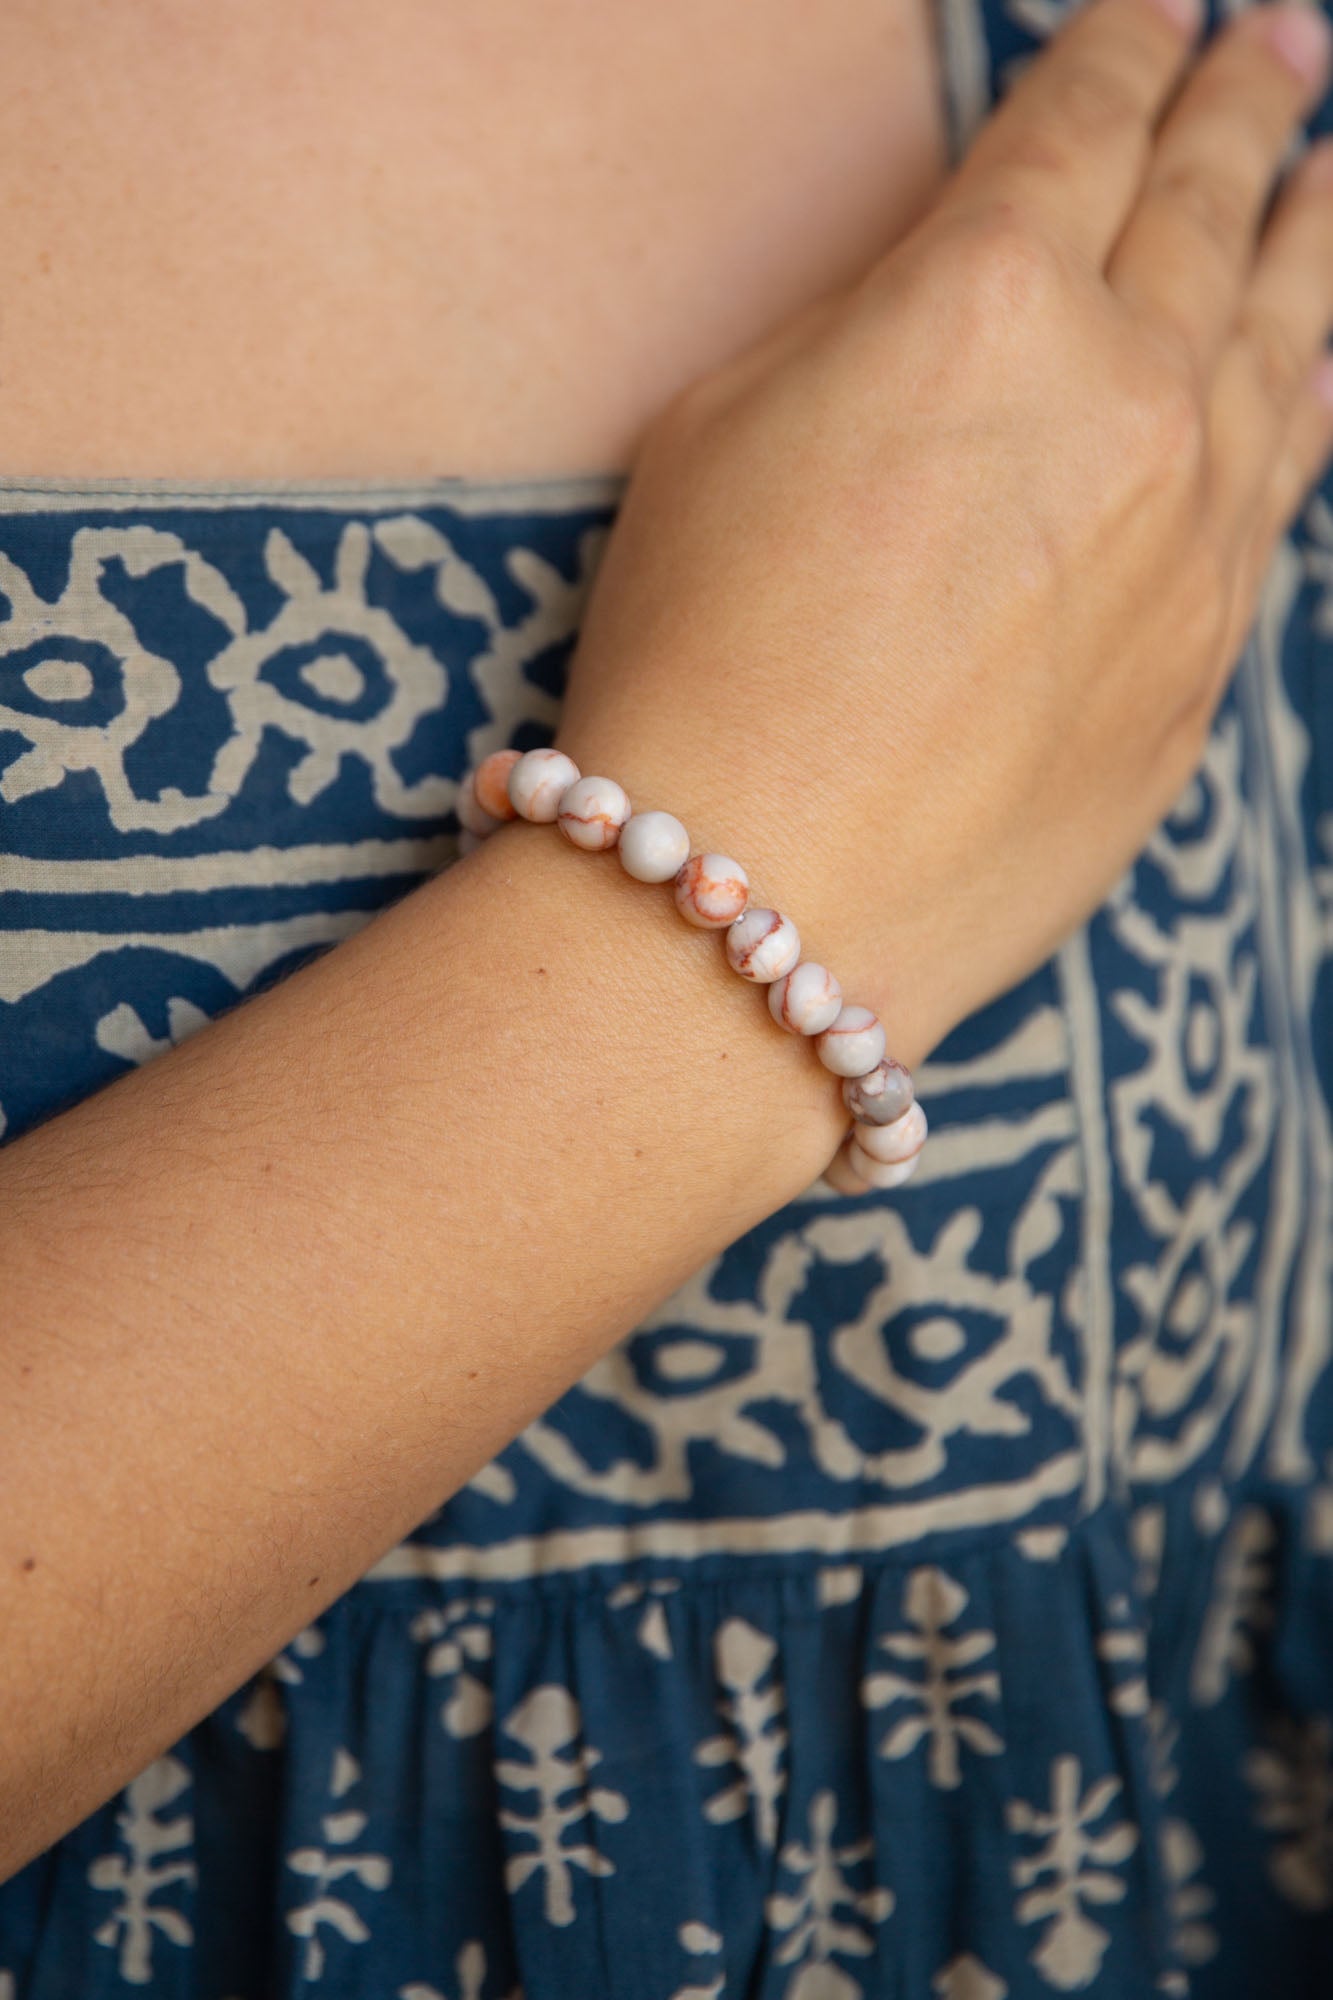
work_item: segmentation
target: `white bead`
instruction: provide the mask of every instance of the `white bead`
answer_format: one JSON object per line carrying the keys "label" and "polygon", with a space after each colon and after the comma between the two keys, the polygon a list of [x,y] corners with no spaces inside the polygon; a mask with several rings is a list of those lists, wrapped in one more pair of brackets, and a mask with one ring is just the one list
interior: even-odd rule
{"label": "white bead", "polygon": [[831,972],[814,961],[804,961],[770,987],[768,997],[770,1011],[775,1021],[788,1032],[809,1036],[820,1034],[836,1020],[843,1004],[840,984]]}
{"label": "white bead", "polygon": [[800,953],[799,933],[790,919],[772,909],[749,907],[726,931],[725,946],[729,964],[743,977],[758,983],[768,983],[784,977],[796,966]]}
{"label": "white bead", "polygon": [[744,911],[748,898],[748,878],[743,868],[729,857],[710,852],[691,856],[676,874],[674,892],[677,909],[686,920],[699,927],[718,929],[733,923]]}
{"label": "white bead", "polygon": [[885,1052],[885,1030],[873,1011],[854,1002],[843,1006],[832,1025],[817,1037],[815,1046],[820,1059],[833,1073],[845,1077],[863,1075],[880,1064]]}
{"label": "white bead", "polygon": [[469,771],[460,783],[455,802],[455,811],[461,827],[482,839],[497,830],[501,822],[484,810],[476,798],[475,785],[475,772]]}
{"label": "white bead", "polygon": [[927,1135],[926,1115],[919,1103],[914,1101],[898,1119],[887,1125],[876,1125],[859,1122],[854,1126],[853,1139],[868,1156],[885,1163],[904,1161],[919,1152]]}
{"label": "white bead", "polygon": [[820,1176],[836,1193],[847,1195],[862,1195],[867,1192],[867,1183],[856,1173],[849,1160],[849,1145],[843,1144]]}
{"label": "white bead", "polygon": [[618,850],[621,863],[628,874],[641,882],[658,883],[673,879],[688,857],[690,849],[689,835],[683,824],[671,814],[657,809],[633,814],[621,832]]}
{"label": "white bead", "polygon": [[630,800],[624,790],[612,779],[595,776],[577,778],[560,798],[557,822],[562,833],[576,846],[587,851],[602,851],[616,844],[622,828],[631,816]]}
{"label": "white bead", "polygon": [[915,1173],[921,1157],[920,1150],[905,1161],[881,1162],[874,1159],[854,1140],[847,1148],[849,1166],[870,1186],[879,1189],[889,1189],[902,1185]]}
{"label": "white bead", "polygon": [[561,796],[581,777],[577,765],[564,753],[549,747],[527,751],[512,768],[508,780],[509,798],[519,816],[534,823],[553,823],[557,817]]}

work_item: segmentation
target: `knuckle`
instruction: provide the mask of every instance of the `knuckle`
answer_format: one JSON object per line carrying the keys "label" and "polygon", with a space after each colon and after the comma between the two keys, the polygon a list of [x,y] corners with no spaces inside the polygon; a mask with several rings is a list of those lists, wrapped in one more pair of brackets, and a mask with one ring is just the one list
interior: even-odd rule
{"label": "knuckle", "polygon": [[1201,161],[1187,161],[1164,168],[1156,178],[1153,195],[1181,214],[1211,250],[1228,261],[1234,260],[1252,228],[1251,202],[1239,183]]}
{"label": "knuckle", "polygon": [[1257,384],[1266,400],[1280,412],[1289,408],[1303,384],[1307,370],[1307,362],[1290,327],[1282,317],[1270,309],[1251,304],[1244,307],[1237,320],[1237,330],[1244,343]]}
{"label": "knuckle", "polygon": [[1064,279],[1058,249],[1011,204],[1001,204],[970,220],[957,247],[956,276],[968,299],[985,315],[1010,319],[1015,313],[1038,316],[1052,303]]}
{"label": "knuckle", "polygon": [[1136,392],[1127,399],[1127,423],[1133,456],[1156,477],[1181,476],[1193,483],[1203,468],[1207,436],[1206,415],[1194,365],[1164,351],[1144,372]]}
{"label": "knuckle", "polygon": [[1148,151],[1150,136],[1145,116],[1128,81],[1106,62],[1085,57],[1068,59],[1054,75],[1023,125],[1011,137],[1006,155],[1013,166],[1045,175],[1067,175],[1086,165],[1090,153],[1131,146],[1141,157]]}
{"label": "knuckle", "polygon": [[1140,137],[1145,150],[1151,140],[1140,98],[1126,77],[1108,63],[1085,58],[1070,62],[1060,81],[1056,96],[1059,119],[1075,144],[1083,148],[1100,141]]}
{"label": "knuckle", "polygon": [[1254,168],[1277,156],[1291,123],[1292,105],[1286,85],[1292,81],[1290,70],[1281,62],[1255,64],[1253,51],[1223,37],[1215,44],[1211,61],[1206,56],[1191,80],[1180,110],[1200,132],[1213,133],[1228,152],[1239,149]]}

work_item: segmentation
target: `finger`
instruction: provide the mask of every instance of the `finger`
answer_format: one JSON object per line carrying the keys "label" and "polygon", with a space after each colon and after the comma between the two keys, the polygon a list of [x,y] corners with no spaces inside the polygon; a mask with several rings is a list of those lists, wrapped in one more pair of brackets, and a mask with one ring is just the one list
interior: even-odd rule
{"label": "finger", "polygon": [[1254,618],[1277,543],[1303,509],[1317,481],[1326,472],[1333,453],[1333,355],[1327,355],[1313,368],[1290,416],[1264,488],[1234,547],[1240,552],[1234,564],[1229,626],[1223,649],[1227,672],[1239,657]]}
{"label": "finger", "polygon": [[1289,179],[1260,242],[1257,259],[1217,365],[1210,393],[1209,428],[1215,496],[1230,519],[1243,518],[1270,476],[1273,459],[1288,434],[1294,406],[1308,393],[1310,372],[1333,328],[1333,141],[1324,141],[1313,149]]}
{"label": "finger", "polygon": [[1327,469],[1333,450],[1333,355],[1324,354],[1311,371],[1287,421],[1258,513],[1260,560],[1265,563],[1273,543],[1293,524],[1316,482]]}
{"label": "finger", "polygon": [[1196,365],[1210,370],[1224,340],[1250,268],[1259,221],[1296,121],[1320,89],[1328,67],[1329,31],[1323,16],[1307,5],[1267,5],[1242,16],[1213,44],[1185,85],[1159,132],[1143,190],[1107,265],[1108,281],[1125,302],[1181,342]]}
{"label": "finger", "polygon": [[1090,0],[1024,73],[987,125],[983,127],[939,203],[939,212],[963,212],[1007,203],[1048,226],[1100,268],[1139,188],[1151,150],[1153,125],[1187,62],[1197,18],[1193,0]]}

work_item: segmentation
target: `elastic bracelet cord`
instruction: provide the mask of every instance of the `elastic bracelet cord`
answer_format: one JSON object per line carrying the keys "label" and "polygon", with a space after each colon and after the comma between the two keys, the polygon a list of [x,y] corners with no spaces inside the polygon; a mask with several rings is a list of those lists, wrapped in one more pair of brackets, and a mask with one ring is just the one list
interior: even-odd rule
{"label": "elastic bracelet cord", "polygon": [[680,820],[661,810],[634,812],[623,788],[612,779],[582,775],[568,755],[552,748],[496,751],[464,777],[457,797],[460,854],[469,853],[508,820],[557,825],[572,845],[593,852],[616,847],[625,872],[642,883],[672,883],[676,908],[695,927],[724,931],[727,961],[742,978],[767,986],[769,1011],[779,1027],[810,1039],[822,1064],[840,1080],[844,1105],[854,1121],[822,1177],[838,1193],[855,1194],[900,1186],[915,1173],[928,1128],[907,1068],[886,1056],[885,1028],[871,1008],[843,1001],[840,983],[826,967],[800,957],[800,937],[792,920],[776,910],[751,906],[745,869],[726,855],[692,852],[689,834]]}

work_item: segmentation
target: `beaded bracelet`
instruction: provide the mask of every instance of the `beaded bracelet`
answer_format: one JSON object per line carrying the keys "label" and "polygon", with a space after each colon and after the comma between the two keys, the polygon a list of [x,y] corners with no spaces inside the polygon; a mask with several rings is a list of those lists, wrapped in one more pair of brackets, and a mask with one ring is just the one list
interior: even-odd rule
{"label": "beaded bracelet", "polygon": [[567,754],[551,748],[497,751],[465,776],[455,806],[461,826],[459,853],[469,853],[507,820],[556,823],[572,844],[591,852],[617,847],[624,871],[644,883],[673,883],[676,907],[685,919],[699,928],[724,930],[727,959],[739,976],[768,986],[769,1011],[782,1029],[811,1038],[820,1061],[841,1080],[843,1101],[854,1122],[823,1177],[837,1192],[849,1194],[899,1186],[914,1174],[928,1128],[907,1068],[885,1056],[885,1030],[872,1009],[843,1001],[839,982],[824,966],[800,958],[800,937],[791,919],[772,909],[751,907],[745,869],[717,853],[692,853],[687,829],[665,811],[633,812],[626,792],[612,779],[582,775]]}

